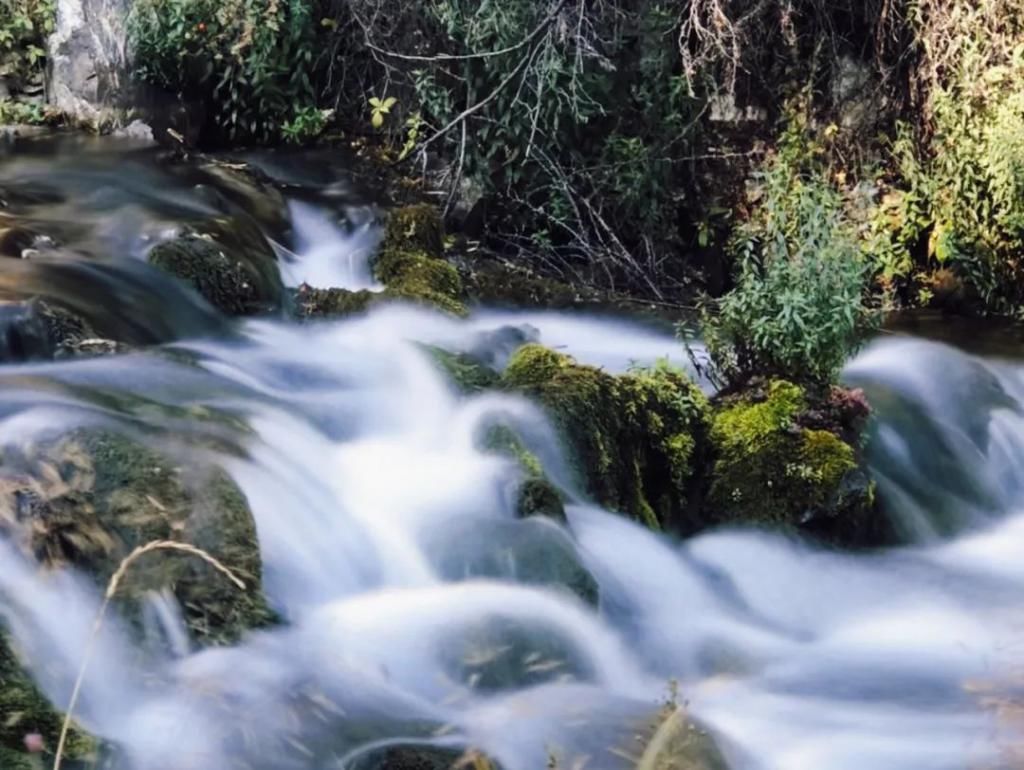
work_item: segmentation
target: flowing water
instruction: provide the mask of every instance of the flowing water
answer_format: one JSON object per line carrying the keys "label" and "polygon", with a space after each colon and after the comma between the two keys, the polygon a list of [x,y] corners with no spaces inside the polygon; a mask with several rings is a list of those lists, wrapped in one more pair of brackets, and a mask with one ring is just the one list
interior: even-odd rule
{"label": "flowing water", "polygon": [[[870,451],[885,506],[909,544],[878,553],[845,554],[761,531],[728,529],[677,543],[591,505],[573,486],[571,464],[540,412],[524,399],[496,393],[460,397],[418,342],[475,352],[501,367],[514,345],[533,338],[616,372],[666,356],[686,362],[670,333],[626,320],[544,312],[479,311],[463,322],[413,308],[387,308],[356,319],[303,325],[272,318],[230,323],[141,260],[148,246],[182,222],[224,210],[194,167],[164,167],[146,154],[49,148],[0,160],[0,187],[16,216],[40,234],[28,259],[3,261],[4,293],[57,295],[151,348],[116,356],[0,365],[0,446],[21,446],[96,424],[161,441],[202,446],[202,461],[226,469],[246,494],[256,518],[267,594],[284,621],[231,647],[192,651],[170,606],[160,616],[171,643],[164,655],[144,654],[115,617],[102,626],[76,713],[84,727],[118,746],[117,766],[134,770],[185,768],[340,768],[376,747],[404,742],[478,747],[507,770],[632,767],[637,733],[667,697],[679,698],[713,735],[733,770],[928,770],[1013,767],[1024,626],[1024,364],[969,355],[942,344],[898,336],[880,340],[848,366],[846,378],[866,391],[878,414]],[[17,551],[0,541],[0,609],[34,673],[55,704],[67,704],[101,598],[88,582],[69,572],[44,576]],[[377,236],[356,205],[301,193],[289,200],[291,233],[273,232],[284,282],[373,287],[365,261]],[[514,425],[570,498],[567,525],[515,519],[516,465],[481,448],[481,436],[494,424]],[[600,587],[597,608],[539,579],[531,548],[586,566]]]}

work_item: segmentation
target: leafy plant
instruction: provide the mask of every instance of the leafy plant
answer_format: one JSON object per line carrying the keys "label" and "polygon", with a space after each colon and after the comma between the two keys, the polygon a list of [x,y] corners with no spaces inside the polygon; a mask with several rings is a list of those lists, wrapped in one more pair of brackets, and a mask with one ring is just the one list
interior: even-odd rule
{"label": "leafy plant", "polygon": [[10,100],[0,100],[0,124],[41,124],[47,120],[47,114],[45,108],[37,103],[29,103]]}
{"label": "leafy plant", "polygon": [[373,127],[379,129],[384,125],[386,117],[397,102],[396,97],[387,97],[383,99],[376,97],[372,97],[368,100],[371,111],[371,123]]}
{"label": "leafy plant", "polygon": [[281,125],[281,134],[286,141],[295,144],[301,144],[315,139],[321,136],[334,115],[334,110],[322,110],[312,106],[298,109],[293,118]]}
{"label": "leafy plant", "polygon": [[18,88],[34,78],[41,78],[45,59],[45,39],[54,30],[55,16],[54,0],[0,0],[0,79],[8,79]]}
{"label": "leafy plant", "polygon": [[271,140],[283,134],[286,125],[291,138],[315,126],[320,119],[314,116],[315,104],[313,82],[315,32],[314,5],[306,0],[137,0],[129,17],[129,33],[136,52],[137,73],[142,79],[173,92],[186,101],[201,101],[211,109],[213,126],[221,137],[231,140]]}
{"label": "leafy plant", "polygon": [[859,348],[877,320],[865,301],[870,269],[863,256],[857,234],[844,209],[842,197],[829,183],[800,127],[791,127],[780,141],[779,151],[756,178],[758,205],[751,219],[737,231],[732,246],[741,264],[736,287],[704,312],[703,333],[718,377],[730,383],[740,382],[754,374],[777,375],[799,382],[828,383],[834,380],[848,357]]}

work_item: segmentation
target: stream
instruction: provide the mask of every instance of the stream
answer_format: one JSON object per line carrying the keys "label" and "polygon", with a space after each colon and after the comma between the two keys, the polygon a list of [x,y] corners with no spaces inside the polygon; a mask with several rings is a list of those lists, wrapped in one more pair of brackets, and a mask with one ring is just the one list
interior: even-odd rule
{"label": "stream", "polygon": [[[500,368],[519,341],[532,338],[615,373],[665,357],[690,365],[672,331],[618,316],[479,308],[462,321],[415,307],[387,306],[350,320],[298,324],[281,317],[228,321],[185,287],[145,263],[146,251],[184,222],[247,212],[274,246],[283,284],[375,288],[367,263],[376,242],[372,200],[340,170],[275,156],[261,163],[284,190],[286,221],[261,216],[207,168],[160,163],[148,149],[70,139],[0,151],[0,224],[28,228],[21,259],[1,258],[0,298],[12,303],[37,295],[59,298],[133,344],[119,355],[49,359],[27,355],[0,365],[0,445],[17,449],[96,425],[178,449],[228,473],[246,495],[256,521],[267,597],[283,622],[223,648],[193,649],[172,606],[159,613],[151,631],[167,644],[146,648],[113,616],[99,630],[75,715],[83,727],[115,745],[121,770],[233,767],[271,770],[355,767],[371,751],[400,743],[478,748],[505,770],[623,770],[637,765],[636,735],[666,701],[679,702],[712,735],[731,770],[959,770],[1018,766],[1024,625],[1024,361],[1002,346],[995,357],[904,334],[885,334],[848,365],[843,378],[866,392],[877,414],[869,454],[884,506],[909,544],[881,552],[841,553],[761,530],[725,529],[678,542],[596,507],[574,488],[568,459],[540,410],[526,400],[496,391],[461,397],[421,344],[482,353]],[[0,612],[46,695],[61,708],[68,703],[103,595],[70,570],[47,575],[0,539]],[[521,472],[513,462],[481,449],[481,436],[495,424],[514,424],[568,497],[567,524],[515,518],[513,492]],[[598,607],[537,580],[533,547],[586,567],[600,588]],[[487,577],[474,567],[490,548],[498,554]]]}

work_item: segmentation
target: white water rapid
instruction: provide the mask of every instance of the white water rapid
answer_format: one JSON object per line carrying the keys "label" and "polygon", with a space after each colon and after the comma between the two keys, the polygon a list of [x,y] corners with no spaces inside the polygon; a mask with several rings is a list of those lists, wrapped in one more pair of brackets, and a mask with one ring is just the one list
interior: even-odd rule
{"label": "white water rapid", "polygon": [[[185,436],[202,462],[228,471],[248,499],[259,532],[264,588],[281,621],[229,647],[192,651],[172,602],[157,602],[153,613],[171,641],[163,653],[141,648],[114,612],[101,627],[75,714],[84,728],[116,746],[118,770],[250,769],[341,770],[375,747],[404,743],[477,747],[505,770],[623,770],[635,766],[636,734],[673,690],[714,738],[731,770],[985,770],[1015,766],[1024,630],[1024,364],[973,357],[938,344],[904,338],[880,340],[847,367],[848,381],[865,389],[877,413],[870,453],[885,505],[912,545],[876,553],[838,553],[762,531],[724,529],[679,543],[596,507],[574,490],[572,464],[541,412],[525,399],[498,393],[461,397],[419,342],[474,352],[500,368],[515,345],[533,338],[616,372],[666,356],[686,364],[673,336],[624,320],[542,312],[481,311],[461,322],[421,309],[390,307],[348,320],[300,324],[275,320],[243,321],[234,335],[199,336],[125,355],[0,366],[0,446],[22,447],[87,426],[103,426],[157,442]],[[0,613],[49,699],[64,707],[86,650],[101,597],[87,580],[71,572],[42,573],[19,552],[0,540]],[[337,230],[321,212],[292,205],[300,236],[286,281],[371,287],[363,234]],[[567,525],[515,517],[516,464],[483,448],[483,434],[495,423],[514,426],[570,498]],[[561,586],[560,576],[590,573],[599,597],[592,604]]]}

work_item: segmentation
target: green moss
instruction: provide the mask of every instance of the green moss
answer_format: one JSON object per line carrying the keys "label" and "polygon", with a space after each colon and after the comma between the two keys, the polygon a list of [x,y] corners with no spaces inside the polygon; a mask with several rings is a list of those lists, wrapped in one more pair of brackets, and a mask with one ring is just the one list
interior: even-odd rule
{"label": "green moss", "polygon": [[475,301],[492,306],[565,308],[572,307],[583,301],[597,301],[598,297],[589,295],[584,296],[572,286],[555,280],[535,275],[520,268],[498,262],[472,264],[465,277],[466,292]]}
{"label": "green moss", "polygon": [[138,546],[154,540],[173,540],[199,546],[227,566],[248,585],[242,592],[205,562],[179,554],[155,554],[136,563],[119,589],[118,600],[122,613],[131,621],[138,620],[139,600],[148,590],[171,588],[179,602],[187,625],[195,640],[207,644],[231,643],[247,630],[268,624],[273,618],[261,591],[261,563],[254,521],[242,492],[223,472],[206,467],[187,455],[169,457],[125,436],[107,431],[79,431],[51,445],[34,448],[32,457],[3,457],[16,481],[0,492],[18,502],[25,515],[26,536],[36,557],[50,565],[72,564],[104,586],[123,558]]}
{"label": "green moss", "polygon": [[800,426],[798,419],[807,407],[806,393],[800,388],[783,380],[769,383],[765,393],[724,406],[715,417],[710,437],[716,454],[709,498],[711,508],[722,521],[768,522],[812,531],[829,539],[846,539],[837,534],[856,526],[856,521],[841,521],[845,517],[855,520],[870,512],[873,505],[871,486],[866,480],[848,483],[855,476],[861,476],[855,449],[828,430],[811,430]]}
{"label": "green moss", "polygon": [[423,345],[425,349],[448,377],[457,387],[459,391],[467,395],[481,392],[494,387],[500,382],[500,375],[492,369],[482,364],[476,359],[466,353],[454,353],[435,346]]}
{"label": "green moss", "polygon": [[565,521],[564,499],[560,491],[547,477],[539,458],[528,450],[515,432],[504,426],[494,426],[488,432],[484,442],[484,448],[515,460],[523,472],[524,480],[517,491],[516,512],[520,517],[543,516]]}
{"label": "green moss", "polygon": [[364,313],[373,305],[385,298],[383,294],[367,290],[353,291],[339,288],[319,289],[304,286],[294,293],[295,313],[301,318],[330,318],[345,317]]}
{"label": "green moss", "polygon": [[573,365],[572,359],[566,355],[555,352],[539,344],[531,343],[518,349],[509,361],[503,376],[505,383],[513,388],[520,388],[538,386],[550,381],[559,373]]}
{"label": "green moss", "polygon": [[150,263],[188,284],[212,305],[228,315],[249,315],[274,309],[280,305],[281,289],[277,276],[270,278],[263,276],[242,256],[210,237],[188,235],[158,244],[149,254]]}
{"label": "green moss", "polygon": [[439,211],[429,204],[417,204],[396,209],[390,215],[383,239],[373,264],[374,275],[386,288],[381,297],[414,302],[428,305],[460,317],[467,315],[467,310],[462,301],[463,289],[462,282],[457,270],[443,259],[444,234]]}
{"label": "green moss", "polygon": [[[4,637],[0,633],[0,768],[14,770],[21,768],[37,770],[38,766],[24,751],[24,735],[38,732],[43,738],[45,746],[52,751],[56,746],[64,717],[51,706],[24,671]],[[74,727],[70,733],[65,757],[73,760],[91,757],[96,751],[95,741]]]}
{"label": "green moss", "polygon": [[390,213],[381,246],[381,252],[405,251],[422,251],[432,258],[440,258],[444,250],[444,228],[440,213],[436,206],[424,203],[400,207]]}
{"label": "green moss", "polygon": [[669,528],[685,531],[694,531],[699,490],[697,472],[707,435],[709,402],[684,373],[663,365],[615,377],[594,367],[579,364],[569,357],[532,343],[517,350],[502,377],[505,386],[536,398],[542,404],[565,441],[582,488],[599,503],[629,515],[655,528]]}

